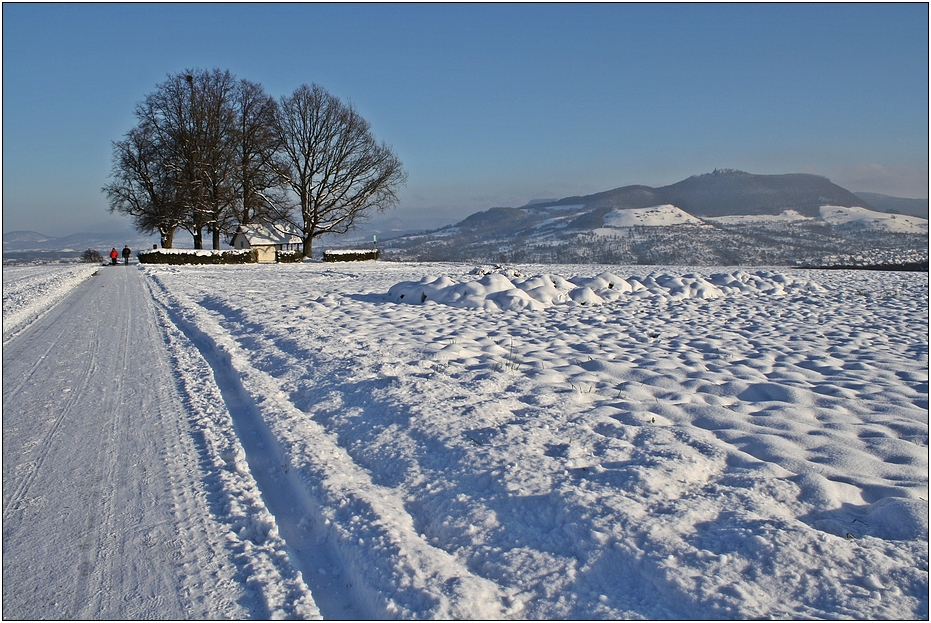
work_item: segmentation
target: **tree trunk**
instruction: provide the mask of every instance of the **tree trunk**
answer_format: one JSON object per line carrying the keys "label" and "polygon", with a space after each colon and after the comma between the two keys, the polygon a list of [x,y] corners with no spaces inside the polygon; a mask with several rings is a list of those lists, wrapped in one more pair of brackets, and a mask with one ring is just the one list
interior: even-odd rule
{"label": "tree trunk", "polygon": [[221,240],[221,231],[217,228],[213,228],[213,250],[220,250]]}
{"label": "tree trunk", "polygon": [[194,249],[199,250],[203,249],[203,234],[201,228],[196,228],[192,235],[193,237]]}
{"label": "tree trunk", "polygon": [[305,258],[312,258],[312,245],[313,235],[305,235],[304,239],[303,252]]}
{"label": "tree trunk", "polygon": [[161,236],[161,244],[162,248],[168,249],[172,249],[173,242],[174,228],[170,229],[167,229],[160,232]]}

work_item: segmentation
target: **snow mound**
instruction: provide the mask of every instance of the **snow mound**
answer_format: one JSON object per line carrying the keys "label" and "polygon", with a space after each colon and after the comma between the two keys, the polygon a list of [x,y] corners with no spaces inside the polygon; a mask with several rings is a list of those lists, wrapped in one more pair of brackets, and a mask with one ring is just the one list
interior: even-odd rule
{"label": "snow mound", "polygon": [[884,539],[903,540],[928,539],[929,513],[928,503],[922,500],[893,497],[886,497],[872,504],[869,508],[862,522],[869,526],[868,534]]}
{"label": "snow mound", "polygon": [[604,216],[604,227],[619,228],[628,228],[636,226],[664,226],[684,224],[702,225],[703,221],[670,204],[666,204],[646,208],[613,210]]}
{"label": "snow mound", "polygon": [[706,278],[692,273],[684,275],[652,274],[645,277],[632,276],[625,279],[609,272],[604,272],[594,277],[575,276],[569,279],[550,274],[525,277],[519,273],[503,269],[499,272],[478,271],[481,276],[476,280],[459,282],[447,276],[400,282],[389,288],[387,298],[396,303],[419,304],[433,303],[459,307],[491,310],[538,311],[554,305],[567,304],[594,306],[616,301],[626,297],[678,300],[689,298],[714,299],[735,294],[750,293],[781,295],[802,291],[823,291],[822,287],[812,281],[795,279],[779,273],[736,271],[732,273],[715,273]]}

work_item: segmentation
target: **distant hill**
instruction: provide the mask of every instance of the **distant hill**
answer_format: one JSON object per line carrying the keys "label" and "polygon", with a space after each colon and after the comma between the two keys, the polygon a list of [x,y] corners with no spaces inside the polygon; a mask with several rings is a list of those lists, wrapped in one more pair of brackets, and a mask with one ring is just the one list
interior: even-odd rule
{"label": "distant hill", "polygon": [[809,174],[759,175],[731,169],[721,169],[708,174],[697,175],[668,186],[653,188],[646,186],[628,186],[583,197],[572,197],[549,203],[535,203],[534,207],[563,204],[583,204],[591,208],[603,210],[652,207],[669,203],[697,217],[711,217],[737,215],[777,215],[790,208],[805,216],[816,217],[821,205],[873,207],[868,202],[823,177]]}
{"label": "distant hill", "polygon": [[[853,193],[820,176],[805,174],[759,175],[731,169],[721,169],[658,188],[641,185],[631,185],[589,195],[552,199],[536,199],[521,207],[495,207],[475,213],[453,225],[426,232],[414,228],[396,215],[382,215],[362,224],[348,236],[321,239],[318,247],[358,248],[371,246],[376,235],[384,259],[419,261],[452,260],[456,261],[574,263],[730,265],[858,264],[893,264],[928,260],[928,199],[902,199],[874,193]],[[131,234],[77,234],[56,239],[33,231],[3,233],[3,260],[75,258],[88,247],[105,254],[113,246],[130,245],[133,250],[150,247],[158,238]],[[188,248],[192,239],[179,231],[175,246]]]}
{"label": "distant hill", "polygon": [[894,197],[876,193],[860,192],[855,192],[854,194],[880,211],[889,213],[916,216],[927,219],[929,218],[929,199],[917,199]]}
{"label": "distant hill", "polygon": [[32,245],[43,244],[50,240],[54,240],[54,237],[48,236],[32,231],[14,231],[12,232],[4,233],[2,239],[5,247],[8,245],[13,246]]}
{"label": "distant hill", "polygon": [[755,175],[739,171],[716,171],[710,174],[695,176],[660,189],[667,201],[698,217],[714,217],[736,215],[777,215],[789,208],[805,216],[816,217],[821,206],[828,205],[872,208],[852,193],[834,184],[827,178],[809,174]]}
{"label": "distant hill", "polygon": [[761,264],[778,265],[841,263],[900,263],[927,260],[928,219],[881,212],[872,203],[820,176],[806,174],[758,175],[727,169],[695,176],[661,188],[632,185],[590,195],[551,200],[536,200],[518,208],[496,207],[473,214],[454,225],[430,232],[391,239],[382,246],[384,259],[432,261],[437,260],[508,262],[733,265]]}

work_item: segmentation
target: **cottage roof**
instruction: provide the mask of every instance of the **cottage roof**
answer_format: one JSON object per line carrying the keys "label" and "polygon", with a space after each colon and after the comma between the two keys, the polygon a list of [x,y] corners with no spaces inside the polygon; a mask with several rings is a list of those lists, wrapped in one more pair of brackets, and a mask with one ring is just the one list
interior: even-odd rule
{"label": "cottage roof", "polygon": [[236,234],[245,236],[251,246],[262,245],[295,244],[299,244],[303,243],[303,239],[299,231],[290,226],[276,226],[272,227],[263,225],[252,224],[248,225],[241,225],[237,230]]}

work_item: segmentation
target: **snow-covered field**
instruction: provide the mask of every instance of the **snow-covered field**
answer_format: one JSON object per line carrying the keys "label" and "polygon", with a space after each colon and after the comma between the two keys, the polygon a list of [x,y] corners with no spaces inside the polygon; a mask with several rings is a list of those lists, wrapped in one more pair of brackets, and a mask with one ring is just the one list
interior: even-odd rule
{"label": "snow-covered field", "polygon": [[899,233],[928,233],[928,220],[913,216],[882,213],[859,207],[822,206],[820,212],[822,219],[832,225],[839,225],[863,229],[876,229]]}
{"label": "snow-covered field", "polygon": [[[928,617],[928,275],[921,273],[584,266],[520,266],[499,270],[462,264],[369,263],[184,267],[140,266],[167,327],[180,386],[203,387],[203,365],[209,366],[228,417],[192,402],[191,415],[236,468],[251,470],[267,508],[260,521],[245,517],[232,528],[257,542],[280,537],[324,617],[335,615],[336,594],[350,595],[360,618],[816,618],[907,619]],[[8,272],[4,268],[4,323]]]}
{"label": "snow-covered field", "polygon": [[[928,220],[919,217],[875,211],[860,207],[822,206],[819,211],[821,220],[830,225],[845,228],[880,231],[893,233],[920,234],[928,234]],[[788,223],[817,220],[810,217],[803,216],[796,211],[789,209],[778,215],[739,215],[707,218],[708,221],[725,225],[745,225],[773,223]]]}
{"label": "snow-covered field", "polygon": [[6,342],[23,328],[33,322],[74,288],[94,274],[101,267],[96,264],[39,264],[22,266],[4,266],[2,272],[3,295],[2,300],[3,341]]}
{"label": "snow-covered field", "polygon": [[685,224],[702,225],[703,221],[672,205],[667,204],[641,209],[622,209],[614,210],[604,216],[604,226],[610,228],[628,228],[638,226],[664,226]]}

